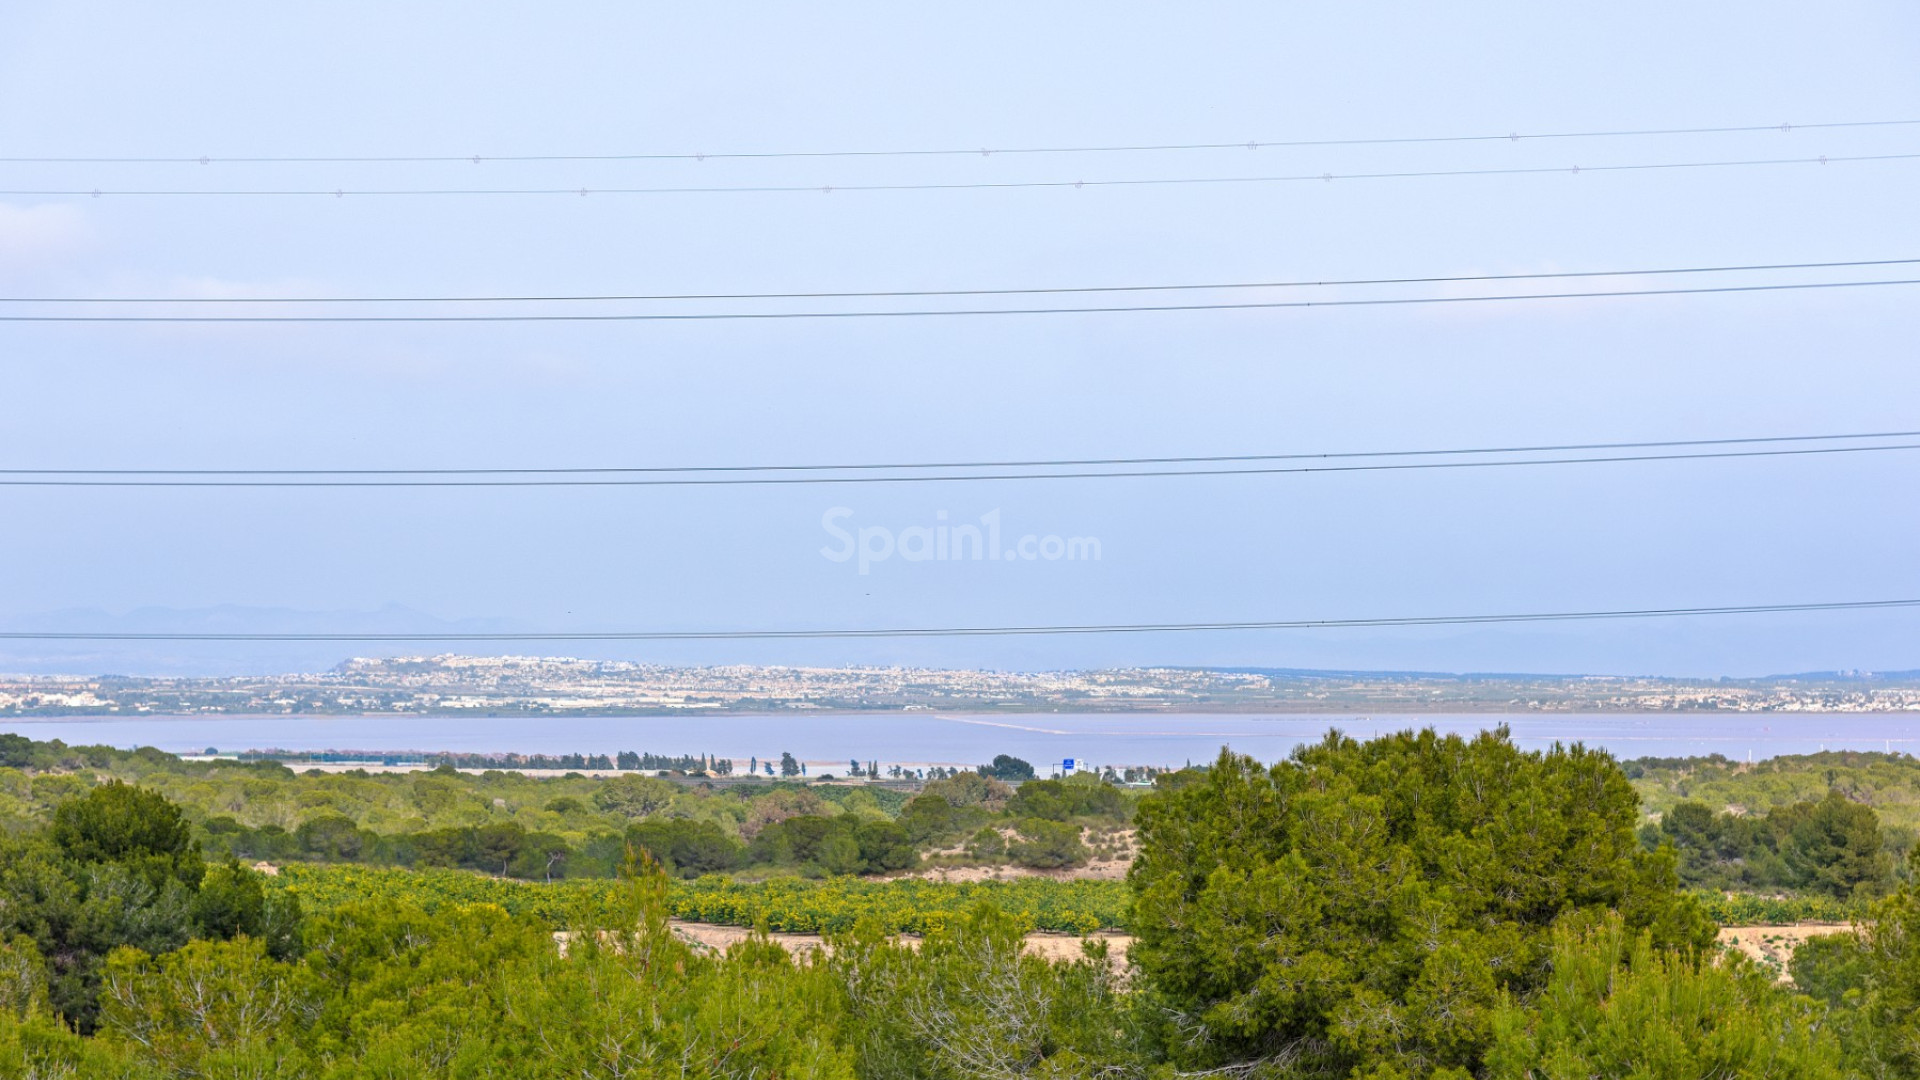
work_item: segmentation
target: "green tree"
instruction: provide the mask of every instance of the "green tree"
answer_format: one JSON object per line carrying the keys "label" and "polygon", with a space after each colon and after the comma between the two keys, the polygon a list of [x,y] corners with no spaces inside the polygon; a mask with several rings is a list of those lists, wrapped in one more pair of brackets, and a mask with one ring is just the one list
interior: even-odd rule
{"label": "green tree", "polygon": [[1788,967],[1793,985],[1802,993],[1835,1008],[1856,1004],[1866,985],[1869,968],[1869,954],[1860,935],[1851,931],[1810,937],[1794,948]]}
{"label": "green tree", "polygon": [[978,766],[978,774],[1002,781],[1024,781],[1033,779],[1036,775],[1033,766],[1024,760],[1005,754],[999,754],[994,757],[990,765]]}
{"label": "green tree", "polygon": [[32,939],[22,935],[15,935],[9,940],[0,941],[0,1016],[10,1015],[16,1019],[24,1019],[30,1014],[43,1010],[45,1006],[46,975],[43,961]]}
{"label": "green tree", "polygon": [[868,873],[882,873],[909,869],[917,863],[918,857],[912,839],[905,828],[898,823],[882,820],[871,820],[858,823],[854,830],[854,837],[860,853],[861,869]]}
{"label": "green tree", "polygon": [[1664,840],[1675,848],[1681,882],[1688,887],[1720,889],[1775,889],[1795,886],[1793,875],[1779,855],[1780,839],[1774,819],[1714,812],[1704,803],[1684,800],[1667,809],[1651,836],[1654,845]]}
{"label": "green tree", "polygon": [[951,777],[932,781],[924,786],[923,795],[941,798],[957,809],[977,808],[990,812],[997,812],[1005,808],[1013,794],[1013,789],[1006,784],[976,772],[961,772]]}
{"label": "green tree", "polygon": [[1141,1071],[1133,1024],[1112,968],[1101,949],[1081,961],[1052,964],[1025,951],[1018,922],[985,904],[964,919],[930,933],[917,951],[867,925],[835,941],[828,967],[845,993],[846,1037],[855,1051],[862,1080],[1019,1080],[1026,1077],[1124,1076]]}
{"label": "green tree", "polygon": [[473,860],[473,830],[447,827],[414,834],[406,838],[414,865],[425,867],[452,868],[467,865]]}
{"label": "green tree", "polygon": [[713,822],[681,819],[640,822],[629,826],[626,835],[629,844],[648,853],[670,873],[689,878],[732,869],[739,864],[743,853],[742,847]]}
{"label": "green tree", "polygon": [[[1920,1076],[1920,895],[1910,877],[1898,890],[1875,905],[1855,933],[1819,939],[1796,951],[1792,970],[1795,982],[1824,1000],[1835,1003],[1834,1017],[1856,1068],[1875,1080],[1905,1080]],[[1920,851],[1910,855],[1910,870],[1920,870]]]}
{"label": "green tree", "polygon": [[1000,830],[991,826],[984,826],[967,840],[965,850],[969,858],[977,860],[996,860],[1006,856],[1008,846],[1005,837]]}
{"label": "green tree", "polygon": [[53,1015],[37,1012],[20,1018],[0,1013],[0,1076],[25,1080],[173,1080],[162,1073],[134,1059],[124,1045],[82,1036]]}
{"label": "green tree", "polygon": [[1079,826],[1037,818],[1029,818],[1018,823],[1016,836],[1007,848],[1008,857],[1017,865],[1038,869],[1059,869],[1085,865],[1092,854],[1082,840]]}
{"label": "green tree", "polygon": [[351,862],[360,860],[369,850],[368,837],[357,827],[352,818],[336,813],[329,813],[308,819],[296,829],[294,835],[300,851],[305,857],[324,861]]}
{"label": "green tree", "polygon": [[822,838],[812,849],[808,862],[825,873],[836,875],[856,874],[865,868],[858,840],[846,830],[833,830]]}
{"label": "green tree", "polygon": [[33,741],[23,736],[10,732],[0,734],[0,767],[20,769],[28,768],[32,761]]}
{"label": "green tree", "polygon": [[[191,908],[194,892],[174,875],[186,870],[170,855],[121,850],[123,861],[78,862],[41,835],[0,839],[0,934],[24,934],[45,961],[48,1003],[54,1011],[86,1033],[94,1028],[101,961],[116,947],[130,944],[150,952],[163,952],[184,945],[194,929]],[[97,855],[100,849],[74,845]],[[162,879],[157,889],[152,878]]]}
{"label": "green tree", "polygon": [[566,876],[569,861],[576,852],[564,837],[549,832],[528,832],[514,860],[509,864],[508,873],[512,876],[525,879],[552,881]]}
{"label": "green tree", "polygon": [[741,836],[748,841],[755,840],[761,831],[767,827],[792,818],[804,816],[824,816],[830,809],[827,803],[812,791],[790,787],[784,787],[753,799],[749,805],[746,816],[740,827]]}
{"label": "green tree", "polygon": [[527,844],[526,830],[515,822],[503,822],[482,826],[474,832],[474,856],[480,868],[504,877],[515,860],[519,858]]}
{"label": "green tree", "polygon": [[1492,1016],[1505,996],[1530,994],[1545,982],[1551,928],[1559,919],[1621,911],[1632,930],[1651,929],[1656,946],[1708,947],[1714,932],[1694,903],[1678,895],[1671,857],[1642,849],[1634,833],[1637,798],[1611,757],[1576,746],[1523,754],[1501,730],[1466,740],[1425,730],[1358,742],[1334,733],[1269,769],[1226,751],[1205,773],[1177,773],[1138,806],[1140,854],[1132,869],[1137,940],[1130,954],[1162,1008],[1170,1055],[1185,1066],[1288,1067],[1303,1076],[1381,1075],[1436,1076],[1477,1068],[1493,1037]]}
{"label": "green tree", "polygon": [[197,885],[205,869],[200,849],[181,810],[158,792],[114,781],[91,789],[85,796],[59,804],[54,813],[49,836],[67,857],[81,863],[117,863],[143,878],[156,890],[162,889],[170,879],[189,886]]}
{"label": "green tree", "polygon": [[210,867],[189,907],[198,936],[214,939],[229,939],[244,936],[260,941],[275,959],[289,959],[299,955],[301,911],[297,896],[281,890],[269,896],[261,873],[231,862]]}
{"label": "green tree", "polygon": [[311,979],[271,959],[260,941],[242,939],[230,942],[197,941],[159,958],[123,947],[107,959],[101,1024],[108,1033],[137,1047],[137,1055],[174,1076],[241,1075],[260,1078],[309,1076],[307,1064],[290,1037],[296,1028],[319,1015]]}
{"label": "green tree", "polygon": [[926,843],[950,834],[956,826],[956,814],[953,805],[938,796],[923,794],[914,797],[907,803],[899,819],[901,824],[915,843]]}
{"label": "green tree", "polygon": [[1090,776],[1085,780],[1032,780],[1022,784],[1008,805],[1008,812],[1018,817],[1035,817],[1058,821],[1066,821],[1076,818],[1091,817],[1124,820],[1127,808],[1124,797],[1116,787],[1096,781]]}
{"label": "green tree", "polygon": [[1487,1055],[1486,1080],[1584,1080],[1589,1077],[1712,1078],[1719,1080],[1839,1080],[1848,1074],[1841,1061],[1841,1046],[1815,1003],[1777,986],[1771,976],[1736,952],[1717,959],[1654,950],[1647,932],[1628,932],[1618,916],[1610,916],[1587,932],[1568,926],[1555,933],[1548,981],[1535,998],[1520,1003],[1509,997],[1493,1013],[1494,1044]]}
{"label": "green tree", "polygon": [[639,776],[621,776],[601,781],[593,791],[592,802],[600,810],[632,819],[644,818],[669,808],[680,789],[671,781],[655,777]]}
{"label": "green tree", "polygon": [[1849,800],[1837,790],[1830,789],[1825,797],[1816,802],[1796,804],[1776,810],[1769,815],[1781,837],[1782,854],[1801,887],[1841,898],[1873,894],[1891,880],[1891,860],[1885,850],[1877,816],[1872,808]]}

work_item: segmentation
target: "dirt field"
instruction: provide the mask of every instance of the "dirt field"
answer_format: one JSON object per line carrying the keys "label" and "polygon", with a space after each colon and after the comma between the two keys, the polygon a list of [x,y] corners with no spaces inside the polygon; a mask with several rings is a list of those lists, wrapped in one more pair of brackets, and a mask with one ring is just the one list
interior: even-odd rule
{"label": "dirt field", "polygon": [[[1783,979],[1794,948],[1810,937],[1848,932],[1850,924],[1805,923],[1788,926],[1752,926],[1726,927],[1719,930],[1718,939],[1723,946],[1734,948],[1778,971]],[[721,951],[748,936],[750,931],[740,927],[675,920],[671,924],[675,933],[696,946]],[[1027,951],[1051,961],[1079,958],[1083,938],[1071,934],[1033,933],[1025,937]],[[824,947],[821,935],[776,933],[769,936],[798,956]],[[1128,935],[1103,931],[1090,937],[1106,942],[1114,965],[1124,967],[1132,939]],[[904,941],[917,942],[916,936],[904,935]]]}
{"label": "dirt field", "polygon": [[1084,867],[1064,870],[1039,870],[1008,865],[988,866],[930,866],[898,875],[902,878],[924,879],[937,882],[970,883],[1039,877],[1060,880],[1124,880],[1131,861],[1113,860],[1106,861],[1096,860]]}
{"label": "dirt field", "polygon": [[[683,939],[701,948],[721,951],[749,936],[750,930],[740,927],[674,920],[670,923],[673,931]],[[1050,961],[1073,959],[1081,956],[1082,938],[1070,934],[1050,933],[1028,934],[1025,941],[1027,951]],[[782,933],[773,933],[768,936],[797,956],[824,948],[821,935]],[[1089,937],[1107,942],[1110,961],[1117,967],[1124,967],[1131,937],[1103,931]],[[903,935],[901,939],[915,944],[919,939],[912,935]]]}
{"label": "dirt field", "polygon": [[1795,948],[1810,937],[1849,932],[1852,928],[1850,924],[1822,923],[1803,923],[1787,926],[1752,926],[1722,927],[1718,934],[1718,940],[1724,946],[1736,949],[1767,966],[1776,969],[1781,980],[1788,979],[1787,966]]}
{"label": "dirt field", "polygon": [[[1131,828],[1106,830],[1082,829],[1082,839],[1096,854],[1084,867],[1055,870],[1040,870],[1006,864],[949,866],[940,864],[947,859],[964,860],[964,845],[933,850],[928,853],[931,864],[897,876],[943,882],[966,883],[1036,877],[1060,880],[1125,880],[1136,852],[1137,832]],[[1010,842],[1017,838],[1014,829],[1001,829],[1002,836]]]}
{"label": "dirt field", "polygon": [[[1776,971],[1781,981],[1788,979],[1787,965],[1795,948],[1810,937],[1847,932],[1853,928],[1848,924],[1824,923],[1805,923],[1787,926],[1745,926],[1721,928],[1717,937],[1722,946],[1738,950]],[[1118,970],[1125,970],[1132,937],[1117,932],[1103,931],[1084,938],[1070,934],[1037,932],[1025,936],[1026,951],[1049,961],[1080,959],[1084,940],[1103,940],[1108,946],[1110,963]],[[742,927],[670,919],[672,932],[699,949],[721,952],[750,936],[751,931]],[[822,935],[814,934],[772,933],[768,936],[798,958],[826,948]],[[568,935],[565,931],[554,934],[563,951]],[[901,935],[902,940],[915,946],[920,939],[915,935]]]}

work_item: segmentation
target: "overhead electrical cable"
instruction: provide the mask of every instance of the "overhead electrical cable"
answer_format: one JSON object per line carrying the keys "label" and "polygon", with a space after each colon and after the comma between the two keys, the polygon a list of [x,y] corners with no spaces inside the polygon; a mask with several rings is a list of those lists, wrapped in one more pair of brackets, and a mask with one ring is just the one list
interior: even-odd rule
{"label": "overhead electrical cable", "polygon": [[1166,623],[1083,624],[920,627],[860,629],[597,631],[548,632],[330,633],[38,631],[0,631],[0,640],[71,641],[343,642],[493,642],[814,639],[1120,634],[1438,626],[1878,610],[1920,607],[1920,599],[1881,600],[1695,607],[1539,612],[1473,615]]}
{"label": "overhead electrical cable", "polygon": [[537,313],[434,315],[43,315],[0,314],[0,323],[126,324],[407,323],[583,323],[741,321],[1006,316],[1258,310],[1465,304],[1516,301],[1598,299],[1863,288],[1920,284],[1918,278],[1760,284],[1729,286],[1478,295],[1365,298],[1310,301],[1269,301],[1136,305],[935,309],[694,312]]}
{"label": "overhead electrical cable", "polygon": [[0,303],[31,304],[183,304],[208,305],[301,304],[646,302],[667,301],[907,298],[1237,290],[1494,282],[1856,268],[1920,264],[1920,257],[1812,262],[1715,265],[1636,269],[1305,280],[1243,281],[1236,282],[948,289],[706,293],[356,296],[138,297],[21,296],[0,297]]}
{"label": "overhead electrical cable", "polygon": [[348,197],[551,196],[711,194],[833,193],[1189,186],[1366,180],[1596,173],[1902,161],[1920,158],[1920,152],[1868,155],[1824,155],[1801,157],[1599,165],[1554,166],[1246,176],[905,183],[704,186],[692,185],[635,187],[408,188],[100,189],[49,188],[0,190],[0,197]]}
{"label": "overhead electrical cable", "polygon": [[1064,146],[982,147],[928,149],[555,154],[513,154],[230,156],[189,155],[167,156],[0,156],[0,164],[172,164],[189,165],[240,164],[452,164],[576,162],[677,161],[921,157],[956,157],[1278,149],[1320,147],[1505,142],[1718,134],[1733,134],[1919,126],[1920,119],[1885,120],[1573,131],[1437,136],[1378,137]]}
{"label": "overhead electrical cable", "polygon": [[0,469],[0,474],[229,475],[461,474],[617,472],[621,473],[860,470],[1014,467],[1041,467],[1431,456],[1533,453],[1786,443],[1920,437],[1920,430],[1878,432],[1530,445],[1437,449],[1280,453],[1272,454],[1054,459],[1017,459],[900,463],[615,467],[414,469]]}
{"label": "overhead electrical cable", "polygon": [[[1697,450],[1701,447],[1920,437],[1920,432],[1645,442],[1483,449],[1025,461],[892,464],[660,467],[628,468],[236,470],[190,469],[0,469],[0,487],[242,487],[246,488],[351,487],[613,487],[911,483],[1305,474],[1729,459],[1920,450],[1920,442],[1725,450]],[[1430,458],[1441,455],[1470,458],[1458,461],[1350,461],[1357,458]],[[1600,450],[1647,450],[1668,447],[1697,448],[1687,453],[1589,453]],[[936,469],[1022,469],[1016,472],[956,473],[897,472]],[[1476,457],[1472,456],[1584,451],[1573,457]],[[1344,463],[1274,466],[1262,462],[1310,460]]]}

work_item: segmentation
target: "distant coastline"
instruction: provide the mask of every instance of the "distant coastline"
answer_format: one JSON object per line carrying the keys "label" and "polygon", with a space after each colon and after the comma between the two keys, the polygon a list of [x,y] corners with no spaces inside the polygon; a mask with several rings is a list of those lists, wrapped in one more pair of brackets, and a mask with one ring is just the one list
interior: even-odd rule
{"label": "distant coastline", "polygon": [[1920,704],[1895,707],[1772,709],[1694,706],[1659,709],[1574,705],[1534,708],[1463,704],[1426,708],[1401,707],[1307,706],[1285,703],[1285,708],[1251,705],[1180,705],[1113,707],[1036,707],[919,709],[881,706],[767,709],[623,709],[556,712],[512,709],[366,712],[208,712],[0,711],[0,721],[24,723],[68,723],[197,720],[255,721],[296,718],[331,718],[371,720],[487,718],[492,719],[691,719],[701,717],[788,719],[830,719],[836,716],[936,716],[951,718],[1035,716],[1049,713],[1125,717],[1209,715],[1250,719],[1289,719],[1303,716],[1352,719],[1492,716],[1496,717],[1661,716],[1767,716],[1772,717],[1891,716],[1920,715]]}
{"label": "distant coastline", "polygon": [[1810,673],[1743,678],[1589,675],[1455,675],[1385,671],[1305,671],[1264,667],[1131,667],[1085,671],[982,671],[904,667],[694,667],[548,657],[435,656],[349,660],[323,673],[241,676],[0,676],[0,717],[294,717],[323,714],[338,717],[795,717],[828,713],[978,713],[985,716],[1080,712],[1125,715],[1304,713],[1342,717],[1373,715],[1570,715],[1574,713],[1903,713],[1920,710],[1920,671]]}
{"label": "distant coastline", "polygon": [[1209,714],[1242,716],[1275,713],[1327,715],[1762,714],[1900,713],[1920,711],[1920,671],[1815,673],[1734,679],[1616,676],[1315,671],[1274,668],[1203,669],[1171,667],[1025,672],[887,667],[674,666],[561,658],[436,656],[350,660],[327,672],[225,677],[0,676],[0,718],[72,720],[167,716],[518,717],[592,717],[783,716],[932,712],[983,716],[1055,712],[1113,715]]}
{"label": "distant coastline", "polygon": [[[1920,754],[1920,718],[1910,711],[1765,713],[1702,710],[1690,712],[1536,712],[1219,710],[1215,711],[1049,711],[872,710],[583,716],[232,714],[41,717],[0,717],[0,730],[75,746],[154,747],[173,753],[209,756],[339,756],[353,761],[403,764],[437,754],[520,755],[655,755],[661,758],[730,759],[743,766],[791,754],[818,773],[848,774],[851,761],[970,768],[1003,752],[1040,764],[1073,761],[1116,767],[1173,767],[1210,760],[1224,747],[1265,760],[1281,760],[1300,745],[1320,742],[1333,729],[1361,739],[1399,730],[1430,728],[1466,736],[1504,726],[1516,744],[1531,750],[1579,742],[1628,759],[1721,755],[1734,762],[1830,750]],[[568,771],[594,767],[585,760]]]}

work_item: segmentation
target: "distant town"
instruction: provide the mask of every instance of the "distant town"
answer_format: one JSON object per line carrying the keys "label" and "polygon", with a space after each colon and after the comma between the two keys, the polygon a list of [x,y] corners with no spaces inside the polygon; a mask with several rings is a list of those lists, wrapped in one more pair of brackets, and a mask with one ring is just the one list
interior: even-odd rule
{"label": "distant town", "polygon": [[1132,668],[1031,673],[882,667],[834,668],[742,666],[682,667],[558,658],[445,656],[349,660],[324,673],[228,677],[0,676],[0,716],[161,715],[669,715],[708,712],[943,710],[973,712],[1077,711],[1374,713],[1391,712],[1879,712],[1920,710],[1920,671],[1891,673],[1837,672],[1745,679],[1300,671],[1276,669]]}

